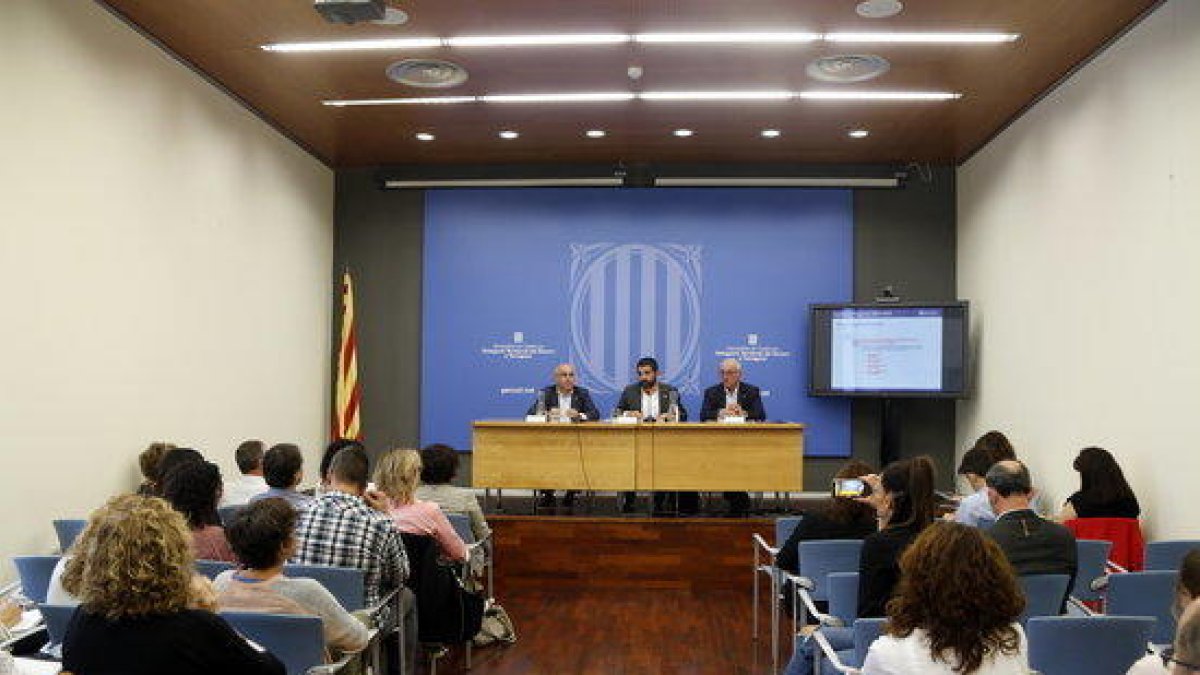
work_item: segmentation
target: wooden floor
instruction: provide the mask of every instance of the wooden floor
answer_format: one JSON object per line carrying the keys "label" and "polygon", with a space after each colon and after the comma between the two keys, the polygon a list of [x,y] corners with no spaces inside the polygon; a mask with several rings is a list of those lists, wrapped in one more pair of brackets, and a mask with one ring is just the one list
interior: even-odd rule
{"label": "wooden floor", "polygon": [[[471,673],[478,675],[606,674],[763,675],[770,672],[769,615],[762,607],[763,637],[757,644],[751,637],[751,532],[771,533],[771,519],[642,519],[510,516],[489,518],[496,535],[496,597],[513,619],[519,640],[513,646],[477,648]],[[457,650],[438,665],[438,673],[462,673],[461,653]]]}
{"label": "wooden floor", "polygon": [[[628,588],[611,588],[584,590],[525,590],[500,599],[514,620],[519,640],[513,645],[475,649],[471,672],[475,675],[550,675],[554,674],[607,675],[765,675],[770,672],[769,640],[765,630],[761,644],[752,641],[750,628],[751,600],[748,586],[743,592]],[[461,653],[457,650],[438,665],[438,673],[461,673]]]}

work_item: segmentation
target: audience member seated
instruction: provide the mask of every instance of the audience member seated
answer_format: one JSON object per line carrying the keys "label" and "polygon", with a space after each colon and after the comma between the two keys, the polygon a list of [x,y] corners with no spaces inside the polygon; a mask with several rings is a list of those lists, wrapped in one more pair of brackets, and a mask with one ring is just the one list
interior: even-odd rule
{"label": "audience member seated", "polygon": [[235,451],[235,461],[240,473],[238,477],[225,483],[220,503],[220,507],[239,506],[247,504],[251,498],[267,490],[268,486],[263,476],[264,443],[260,440],[246,440],[240,444]]}
{"label": "audience member seated", "polygon": [[858,609],[858,617],[882,617],[900,577],[899,561],[902,554],[919,534],[935,519],[934,468],[932,461],[927,455],[894,462],[884,469],[881,475],[870,475],[863,478],[872,488],[871,495],[859,499],[874,508],[879,519],[880,530],[865,537],[860,559]]}
{"label": "audience member seated", "polygon": [[[410,662],[405,672],[413,672],[416,647],[416,616],[412,593],[402,585],[409,574],[409,565],[400,534],[387,514],[387,498],[380,494],[366,492],[369,460],[360,443],[352,442],[337,451],[330,463],[326,490],[300,513],[296,533],[299,545],[292,559],[294,563],[358,568],[364,570],[365,601],[368,606],[376,606],[391,591],[398,589],[406,642],[405,650]],[[384,608],[379,615],[379,625],[386,629],[393,625],[396,618],[390,608]],[[398,672],[398,663],[390,663],[393,672]]]}
{"label": "audience member seated", "polygon": [[195,449],[184,447],[171,447],[165,451],[156,468],[154,481],[156,490],[154,496],[162,496],[163,483],[166,473],[177,465],[192,462],[202,462],[206,460],[201,453]]}
{"label": "audience member seated", "polygon": [[365,648],[368,640],[368,628],[341,606],[336,598],[318,581],[306,578],[288,578],[283,573],[283,566],[296,550],[295,528],[297,517],[296,509],[281,498],[269,498],[255,501],[239,512],[225,532],[242,568],[221,573],[214,582],[219,610],[252,611],[273,613],[314,615],[321,618],[327,647],[338,652],[357,652]]}
{"label": "audience member seated", "polygon": [[[798,573],[798,546],[801,541],[814,540],[829,540],[862,539],[878,530],[875,510],[868,505],[847,497],[832,497],[824,508],[803,513],[800,522],[785,543],[780,548],[776,561],[777,567],[793,573]],[[867,464],[857,460],[852,460],[844,465],[835,475],[836,479],[860,478],[873,472]]]}
{"label": "audience member seated", "polygon": [[137,489],[136,494],[144,496],[152,496],[158,493],[157,479],[158,475],[158,467],[162,459],[170,449],[174,449],[175,445],[165,442],[153,442],[139,454],[139,469],[144,479]]}
{"label": "audience member seated", "polygon": [[442,444],[432,444],[421,450],[422,467],[421,474],[421,485],[417,488],[416,499],[435,503],[445,512],[451,514],[466,514],[469,518],[472,533],[476,541],[484,540],[491,532],[477,498],[471,489],[451,485],[459,465],[459,454],[452,447]]}
{"label": "audience member seated", "polygon": [[1060,522],[1080,518],[1137,518],[1141,515],[1139,503],[1115,459],[1107,450],[1097,447],[1087,447],[1082,450],[1074,461],[1073,468],[1080,473],[1081,489],[1070,496],[1057,517]]}
{"label": "audience member seated", "polygon": [[888,622],[883,635],[871,645],[861,671],[865,675],[1028,675],[1028,662],[1026,636],[1017,620],[1026,604],[1012,570],[998,546],[975,528],[955,523],[941,523],[925,529],[901,557],[899,587],[887,607]]}
{"label": "audience member seated", "polygon": [[187,461],[169,468],[163,478],[163,497],[178,511],[184,515],[191,530],[194,556],[199,559],[219,560],[232,562],[236,559],[227,541],[216,510],[221,493],[221,478],[219,469],[215,464],[205,461]]}
{"label": "audience member seated", "polygon": [[[1032,509],[1030,503],[1033,491],[1031,478],[1027,467],[1018,460],[1006,460],[993,465],[986,474],[986,489],[992,509],[999,516],[988,533],[1001,548],[1018,575],[1053,574],[1069,575],[1068,593],[1077,572],[1077,548],[1074,535],[1063,525],[1043,519]],[[1063,610],[1067,598],[1063,596]]]}
{"label": "audience member seated", "polygon": [[331,442],[324,450],[319,466],[319,482],[317,492],[318,496],[328,488],[330,482],[329,477],[329,471],[333,458],[343,449],[350,447],[357,448],[365,452],[365,446],[358,441],[352,439],[340,438]]}
{"label": "audience member seated", "polygon": [[[1176,617],[1178,626],[1176,644],[1178,644],[1178,636],[1182,634],[1183,623],[1181,618],[1187,607],[1200,597],[1200,548],[1189,552],[1182,561],[1176,586],[1176,594],[1171,613]],[[1133,665],[1126,675],[1167,675],[1172,672],[1167,666],[1177,647],[1168,647],[1162,655],[1152,653]],[[1200,643],[1193,643],[1194,647],[1190,653],[1194,655],[1200,654]],[[1186,659],[1181,656],[1180,660],[1200,666],[1200,662]],[[1191,638],[1200,641],[1200,633]],[[1200,632],[1200,626],[1192,628]],[[1187,669],[1181,672],[1188,673]]]}
{"label": "audience member seated", "polygon": [[278,444],[271,447],[266,453],[263,459],[263,473],[269,489],[251,498],[251,502],[268,498],[279,498],[284,500],[297,510],[303,510],[309,506],[313,498],[300,492],[296,488],[303,478],[303,459],[299,448],[293,444]]}
{"label": "audience member seated", "polygon": [[374,484],[388,497],[388,512],[396,526],[403,533],[432,536],[436,541],[443,557],[453,560],[462,561],[467,559],[467,547],[437,504],[416,499],[415,494],[422,468],[420,454],[414,449],[394,449],[383,455],[378,461],[374,476]]}
{"label": "audience member seated", "polygon": [[984,478],[989,468],[999,461],[1016,459],[1015,453],[1010,442],[1004,434],[998,431],[989,431],[980,437],[971,449],[965,453],[956,473],[965,477],[970,486],[972,493],[962,500],[954,516],[955,522],[978,527],[989,527],[996,519],[989,505]]}
{"label": "audience member seated", "polygon": [[138,675],[209,675],[220,673],[247,675],[285,675],[284,666],[271,654],[257,650],[213,613],[213,595],[207,580],[194,574],[187,527],[183,517],[160,499],[129,495],[113,498],[93,515],[62,581],[67,590],[81,599],[82,605],[68,625],[63,647],[63,669],[80,675],[105,674]]}

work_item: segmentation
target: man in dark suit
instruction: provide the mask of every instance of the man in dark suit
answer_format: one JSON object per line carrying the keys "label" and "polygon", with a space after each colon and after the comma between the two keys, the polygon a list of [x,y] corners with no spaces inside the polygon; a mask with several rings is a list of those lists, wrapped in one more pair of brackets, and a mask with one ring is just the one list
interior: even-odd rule
{"label": "man in dark suit", "polygon": [[[576,373],[574,368],[569,362],[557,365],[553,373],[555,383],[540,390],[538,397],[529,407],[526,415],[547,414],[552,419],[567,419],[573,422],[594,422],[600,420],[600,413],[587,389],[576,385]],[[541,490],[539,506],[552,508],[555,504],[554,490]],[[576,492],[571,490],[564,492],[563,505],[567,508],[572,508]],[[537,411],[540,403],[544,410]]]}
{"label": "man in dark suit", "polygon": [[[687,421],[687,413],[677,389],[658,380],[660,366],[653,357],[642,357],[637,363],[638,382],[630,385],[623,390],[616,409],[619,415],[638,417],[644,422],[671,421]],[[659,492],[654,495],[655,511],[667,511],[671,502],[675,502],[680,513],[695,513],[698,507],[698,497],[696,493]],[[622,512],[632,512],[635,493],[626,491],[622,497]]]}
{"label": "man in dark suit", "polygon": [[[758,387],[742,381],[742,367],[738,361],[730,358],[722,361],[719,366],[720,383],[705,390],[700,418],[702,422],[720,420],[730,416],[743,417],[748,421],[762,422],[767,418],[761,398],[761,393]],[[749,508],[749,496],[746,492],[732,491],[723,493],[730,516],[744,516]]]}
{"label": "man in dark suit", "polygon": [[[1069,575],[1068,595],[1077,572],[1077,549],[1074,535],[1063,525],[1041,518],[1030,506],[1033,490],[1029,470],[1018,460],[1004,460],[993,465],[987,472],[985,478],[989,500],[997,519],[987,533],[998,543],[1018,575],[1053,574]],[[1063,597],[1063,611],[1067,599]]]}

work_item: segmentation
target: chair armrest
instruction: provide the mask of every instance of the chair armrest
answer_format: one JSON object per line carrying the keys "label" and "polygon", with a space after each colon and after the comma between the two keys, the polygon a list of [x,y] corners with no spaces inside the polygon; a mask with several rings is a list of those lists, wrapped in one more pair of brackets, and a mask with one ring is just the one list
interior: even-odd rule
{"label": "chair armrest", "polygon": [[1120,565],[1110,560],[1106,560],[1106,567],[1113,572],[1120,573],[1128,573],[1128,570]]}
{"label": "chair armrest", "polygon": [[[861,670],[846,665],[842,663],[826,637],[822,634],[819,629],[812,634],[812,638],[817,642],[821,652],[830,662],[838,672],[848,675],[858,675]],[[813,658],[819,658],[819,654]]]}
{"label": "chair armrest", "polygon": [[1081,611],[1087,616],[1096,616],[1097,612],[1086,606],[1084,602],[1074,596],[1068,596],[1068,603],[1069,603]]}
{"label": "chair armrest", "polygon": [[752,543],[756,551],[761,549],[769,555],[773,561],[778,554],[779,548],[769,546],[761,535],[756,533],[752,535]]}
{"label": "chair armrest", "polygon": [[394,602],[400,591],[400,587],[389,591],[374,605],[367,607],[363,609],[368,615],[374,618],[378,615],[381,610]]}
{"label": "chair armrest", "polygon": [[814,587],[812,580],[802,576],[784,573],[784,577],[792,582],[793,592],[799,595],[809,614],[823,626],[842,627],[846,624],[837,617],[821,612],[817,609],[810,593]]}

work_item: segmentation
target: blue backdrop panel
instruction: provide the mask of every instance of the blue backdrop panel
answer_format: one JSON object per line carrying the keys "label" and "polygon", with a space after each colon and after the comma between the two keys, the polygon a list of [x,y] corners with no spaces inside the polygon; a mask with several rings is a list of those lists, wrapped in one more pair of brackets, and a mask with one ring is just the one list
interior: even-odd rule
{"label": "blue backdrop panel", "polygon": [[850,301],[852,293],[852,210],[849,190],[739,189],[585,189],[435,190],[427,192],[423,300],[422,443],[445,442],[461,449],[469,448],[471,420],[522,417],[557,363],[570,361],[606,416],[612,411],[622,387],[635,380],[634,362],[645,354],[659,359],[663,380],[680,387],[692,420],[698,418],[703,388],[717,382],[717,363],[728,356],[742,361],[746,381],[762,387],[769,419],[809,423],[806,451],[809,456],[849,456],[850,410],[848,401],[806,397],[808,303]]}

